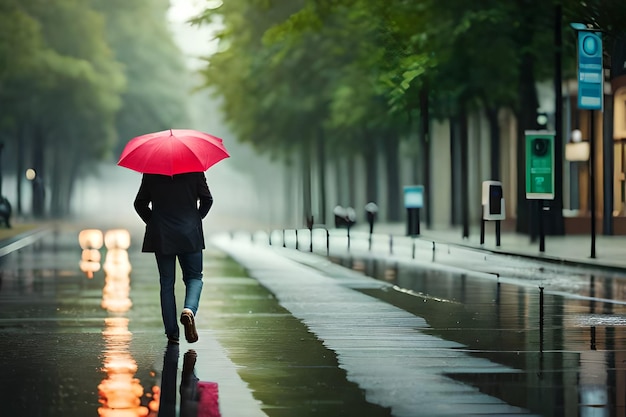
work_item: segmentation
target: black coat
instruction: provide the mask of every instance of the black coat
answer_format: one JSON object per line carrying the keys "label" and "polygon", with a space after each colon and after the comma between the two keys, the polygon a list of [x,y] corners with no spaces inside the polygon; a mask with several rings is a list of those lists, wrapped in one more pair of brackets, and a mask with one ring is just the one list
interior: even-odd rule
{"label": "black coat", "polygon": [[164,254],[177,254],[201,251],[205,246],[202,224],[202,220],[208,213],[213,203],[213,199],[207,184],[205,175],[201,171],[170,176],[154,174],[144,174],[141,185],[134,202],[134,206],[137,213],[146,224],[144,239],[142,248],[142,252],[154,252]]}

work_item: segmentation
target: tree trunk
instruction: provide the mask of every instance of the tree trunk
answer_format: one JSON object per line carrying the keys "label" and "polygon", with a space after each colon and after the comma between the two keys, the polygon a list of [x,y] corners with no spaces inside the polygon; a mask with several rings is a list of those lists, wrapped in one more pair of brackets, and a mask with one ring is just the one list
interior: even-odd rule
{"label": "tree trunk", "polygon": [[322,129],[319,129],[316,140],[317,144],[317,154],[318,176],[319,198],[319,219],[315,219],[316,222],[321,223],[326,223],[326,162],[325,139],[324,134]]}
{"label": "tree trunk", "polygon": [[32,158],[33,168],[35,172],[35,177],[32,181],[32,213],[35,218],[43,218],[45,215],[45,190],[44,173],[45,175],[44,151],[45,139],[41,127],[38,127],[34,130],[32,154]]}
{"label": "tree trunk", "polygon": [[[400,186],[399,163],[398,153],[399,139],[396,131],[387,136],[384,144],[385,148],[387,178],[388,196],[387,200],[388,206],[387,216],[389,221],[396,222],[401,220],[400,205]],[[373,200],[372,200],[377,204],[381,203]]]}
{"label": "tree trunk", "polygon": [[501,181],[500,158],[500,131],[498,119],[498,112],[497,108],[491,107],[488,106],[485,111],[490,130],[491,161],[490,163],[491,175],[491,180],[497,181]]}
{"label": "tree trunk", "polygon": [[432,203],[429,197],[431,184],[430,177],[431,173],[430,152],[429,123],[429,93],[428,87],[426,84],[420,92],[420,109],[421,123],[420,136],[421,152],[422,158],[424,195],[425,223],[428,229],[431,227],[432,221],[431,211]]}
{"label": "tree trunk", "polygon": [[450,211],[451,225],[455,226],[462,223],[461,185],[463,176],[459,169],[461,166],[461,162],[462,156],[460,151],[461,147],[460,143],[459,126],[459,120],[458,115],[451,115],[449,132],[450,136],[450,157],[451,163],[450,174],[451,182]]}
{"label": "tree trunk", "polygon": [[561,59],[562,37],[562,7],[559,3],[555,5],[554,34],[554,42],[555,46],[554,59],[554,80],[555,102],[555,125],[554,174],[555,182],[554,199],[551,203],[551,209],[546,215],[545,223],[546,227],[545,232],[551,235],[564,235],[563,202],[563,163],[564,157],[563,152],[562,113],[563,115],[562,88],[562,68]]}
{"label": "tree trunk", "polygon": [[469,238],[469,199],[468,156],[468,124],[466,104],[465,99],[461,97],[459,105],[459,128],[461,151],[461,193],[462,215],[462,238]]}
{"label": "tree trunk", "polygon": [[539,105],[535,85],[535,81],[533,73],[534,69],[534,61],[532,55],[527,52],[522,57],[520,73],[519,95],[520,99],[519,108],[517,116],[518,121],[517,142],[517,173],[518,177],[517,202],[517,214],[516,231],[519,233],[527,233],[535,237],[537,226],[536,206],[531,201],[526,199],[526,190],[525,163],[526,159],[525,150],[525,130],[535,130],[540,128],[537,122],[537,109]]}
{"label": "tree trunk", "polygon": [[377,144],[373,141],[368,141],[370,142],[366,147],[364,151],[365,162],[366,186],[366,201],[377,201],[378,195],[378,159]]}
{"label": "tree trunk", "polygon": [[16,183],[17,205],[17,213],[20,217],[23,213],[22,196],[22,182],[23,176],[25,172],[25,150],[27,137],[25,133],[25,127],[23,123],[19,121],[17,131],[17,152],[16,175]]}
{"label": "tree trunk", "polygon": [[348,204],[352,205],[356,203],[356,192],[355,188],[356,184],[356,156],[351,153],[348,157],[348,173],[347,171],[348,179],[348,183],[347,198]]}
{"label": "tree trunk", "polygon": [[302,164],[301,163],[302,171],[302,177],[303,185],[302,183],[303,201],[303,219],[299,219],[300,222],[304,221],[304,222],[312,216],[312,200],[311,171],[311,163],[310,156],[309,147],[305,145],[302,148],[301,158]]}

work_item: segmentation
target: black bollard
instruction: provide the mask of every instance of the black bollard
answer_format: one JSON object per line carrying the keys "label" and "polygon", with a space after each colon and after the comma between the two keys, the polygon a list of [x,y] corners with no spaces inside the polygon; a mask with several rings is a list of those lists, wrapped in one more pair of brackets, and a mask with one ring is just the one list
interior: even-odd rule
{"label": "black bollard", "polygon": [[329,256],[330,240],[330,238],[328,229],[325,229],[326,235],[326,252],[327,256]]}
{"label": "black bollard", "polygon": [[480,232],[480,245],[484,245],[485,239],[485,220],[483,219],[481,219]]}

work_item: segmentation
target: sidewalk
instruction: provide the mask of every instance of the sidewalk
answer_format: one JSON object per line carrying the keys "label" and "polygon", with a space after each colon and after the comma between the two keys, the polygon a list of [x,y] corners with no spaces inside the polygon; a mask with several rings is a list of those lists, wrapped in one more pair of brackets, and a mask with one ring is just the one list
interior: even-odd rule
{"label": "sidewalk", "polygon": [[[513,255],[534,258],[544,261],[595,267],[604,267],[614,269],[626,269],[626,236],[612,236],[596,235],[595,244],[595,258],[591,258],[592,239],[590,235],[545,236],[545,251],[541,253],[539,238],[532,242],[529,236],[510,232],[502,232],[500,246],[496,246],[495,226],[488,223],[485,230],[485,243],[480,245],[480,231],[478,227],[470,229],[469,238],[463,238],[461,227],[445,229],[421,229],[419,238],[437,242],[454,244],[489,251],[506,255]],[[406,225],[402,223],[383,223],[374,225],[374,234],[389,234],[395,236],[406,236]],[[354,229],[360,231],[369,231],[368,226],[362,225]]]}

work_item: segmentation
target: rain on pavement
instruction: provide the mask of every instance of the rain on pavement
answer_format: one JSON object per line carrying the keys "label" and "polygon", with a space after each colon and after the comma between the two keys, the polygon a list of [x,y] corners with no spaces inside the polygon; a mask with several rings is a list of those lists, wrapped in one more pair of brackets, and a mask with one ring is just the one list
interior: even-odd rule
{"label": "rain on pavement", "polygon": [[[161,415],[184,415],[192,404],[182,401],[180,388],[188,380],[190,363],[198,381],[218,382],[220,412],[224,416],[352,416],[429,415],[428,402],[440,406],[438,415],[485,415],[495,405],[507,415],[580,416],[625,416],[624,329],[626,318],[623,277],[615,273],[545,265],[541,270],[537,263],[507,259],[485,263],[482,255],[437,249],[437,262],[412,260],[410,256],[374,257],[364,247],[330,255],[336,263],[379,279],[379,286],[351,275],[344,287],[347,305],[376,309],[362,314],[390,314],[397,326],[386,327],[388,341],[403,340],[385,363],[399,368],[398,375],[384,375],[389,386],[376,386],[369,373],[386,373],[368,351],[356,349],[354,344],[367,337],[356,333],[336,339],[331,322],[324,324],[329,313],[342,317],[341,311],[305,311],[308,304],[294,298],[298,290],[274,280],[269,267],[249,268],[237,263],[213,245],[205,253],[205,282],[198,321],[200,342],[169,349],[162,333],[154,259],[139,251],[135,234],[126,255],[118,253],[114,263],[131,262],[112,271],[105,267],[108,251],[102,248],[101,268],[90,279],[80,268],[81,253],[77,228],[62,228],[21,249],[0,257],[0,347],[3,351],[0,396],[4,415],[43,416],[113,415],[122,409],[130,415],[157,415],[158,403],[162,404]],[[320,270],[337,281],[345,281],[346,269],[335,270],[321,256],[285,249],[284,255]],[[398,382],[414,390],[415,397],[427,395],[424,408],[403,409],[387,388]],[[327,297],[333,303],[320,303],[319,309],[340,308],[343,300],[323,292],[298,295]],[[109,275],[131,279],[111,292],[105,291]],[[447,360],[443,376],[429,369]],[[415,357],[434,363],[417,370]],[[417,251],[419,256],[430,256],[430,246]],[[240,251],[242,242],[223,243]],[[348,321],[341,330],[360,327]],[[182,298],[183,286],[178,284],[176,293]],[[417,351],[411,343],[425,343]],[[435,380],[430,387],[417,384]],[[453,399],[456,392],[467,400]],[[380,304],[370,303],[366,299],[381,300]],[[395,255],[404,250],[396,245]]]}

